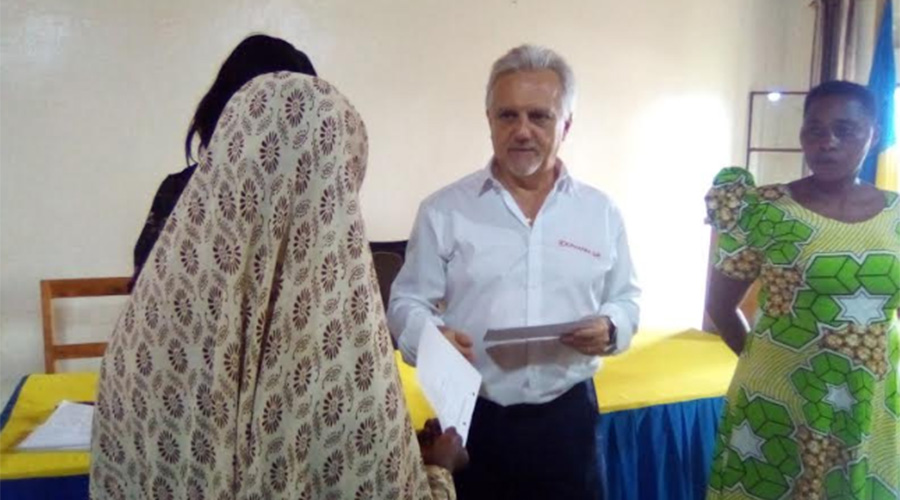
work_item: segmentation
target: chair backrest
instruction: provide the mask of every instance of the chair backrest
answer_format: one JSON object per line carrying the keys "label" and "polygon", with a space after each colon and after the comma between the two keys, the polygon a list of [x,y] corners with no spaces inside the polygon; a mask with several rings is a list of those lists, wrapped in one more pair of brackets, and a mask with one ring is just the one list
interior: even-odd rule
{"label": "chair backrest", "polygon": [[42,280],[40,283],[45,365],[45,373],[55,373],[57,360],[102,357],[108,342],[99,342],[68,344],[56,344],[53,316],[53,299],[64,298],[93,297],[127,295],[130,277],[110,277],[108,278],[89,278]]}
{"label": "chair backrest", "polygon": [[404,263],[407,244],[406,240],[399,241],[377,242],[370,242],[370,245],[383,303],[385,310],[387,310],[390,297],[390,289],[393,282]]}
{"label": "chair backrest", "polygon": [[[43,329],[45,368],[46,373],[55,373],[57,360],[102,357],[108,342],[99,342],[68,344],[57,344],[54,332],[53,307],[52,300],[62,298],[94,297],[128,295],[131,277],[111,277],[105,278],[55,279],[41,281],[41,302]],[[404,263],[407,241],[370,242],[370,246],[384,306],[388,307],[391,285]]]}

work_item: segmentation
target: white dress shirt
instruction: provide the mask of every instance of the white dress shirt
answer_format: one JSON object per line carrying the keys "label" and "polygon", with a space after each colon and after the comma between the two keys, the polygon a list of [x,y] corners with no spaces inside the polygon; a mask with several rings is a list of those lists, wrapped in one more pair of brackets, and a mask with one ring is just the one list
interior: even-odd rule
{"label": "white dress shirt", "polygon": [[489,166],[469,175],[429,196],[420,206],[407,249],[406,260],[391,289],[388,322],[405,360],[415,365],[417,345],[424,329],[444,325],[470,335],[474,342],[475,366],[483,376],[482,396],[501,405],[550,402],[576,384],[592,377],[601,363],[598,357],[584,355],[556,340],[529,342],[485,351],[484,333],[491,329],[562,323],[600,315],[608,316],[617,329],[617,352],[627,349],[639,322],[638,289],[620,211],[605,194],[570,177],[564,167],[531,226],[511,195],[493,175]]}

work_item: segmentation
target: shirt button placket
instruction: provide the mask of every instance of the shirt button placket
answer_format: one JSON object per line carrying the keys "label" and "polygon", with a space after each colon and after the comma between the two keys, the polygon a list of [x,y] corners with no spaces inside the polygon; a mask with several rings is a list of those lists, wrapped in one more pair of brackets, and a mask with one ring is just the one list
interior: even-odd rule
{"label": "shirt button placket", "polygon": [[[541,324],[541,307],[542,289],[541,285],[542,273],[542,246],[543,234],[541,218],[538,216],[531,227],[528,236],[528,245],[527,252],[528,258],[526,304],[527,326]],[[529,351],[527,369],[528,387],[537,389],[537,376]]]}

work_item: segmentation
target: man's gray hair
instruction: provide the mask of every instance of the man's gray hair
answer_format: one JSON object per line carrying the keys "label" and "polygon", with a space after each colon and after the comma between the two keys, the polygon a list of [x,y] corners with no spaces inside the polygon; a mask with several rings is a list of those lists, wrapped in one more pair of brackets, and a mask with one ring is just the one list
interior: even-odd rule
{"label": "man's gray hair", "polygon": [[493,97],[493,89],[496,82],[500,77],[510,73],[525,71],[551,70],[556,73],[560,80],[562,89],[561,106],[563,113],[563,119],[569,119],[572,114],[575,98],[575,80],[573,71],[566,61],[558,54],[549,48],[533,45],[525,44],[512,49],[494,63],[487,86],[486,101],[486,109],[490,109]]}

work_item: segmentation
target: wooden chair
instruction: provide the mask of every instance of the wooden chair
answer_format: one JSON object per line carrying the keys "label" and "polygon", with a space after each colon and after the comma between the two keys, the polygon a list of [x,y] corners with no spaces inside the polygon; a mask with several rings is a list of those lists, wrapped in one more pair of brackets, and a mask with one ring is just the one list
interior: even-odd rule
{"label": "wooden chair", "polygon": [[[55,373],[57,360],[102,357],[108,342],[98,342],[71,344],[56,344],[54,329],[52,299],[128,295],[129,277],[111,277],[109,278],[91,278],[48,280],[41,280],[41,303],[43,326],[45,373]],[[389,302],[391,284],[402,266],[404,261],[407,241],[369,242],[385,309]]]}
{"label": "wooden chair", "polygon": [[402,267],[405,260],[405,255],[407,244],[406,240],[399,241],[377,242],[370,242],[370,247],[383,303],[385,310],[387,309],[390,297],[390,289],[393,282]]}
{"label": "wooden chair", "polygon": [[54,332],[53,309],[52,299],[128,295],[129,277],[110,277],[108,278],[90,278],[42,280],[40,284],[41,290],[41,304],[43,328],[45,366],[45,373],[55,373],[57,360],[101,357],[107,347],[107,342],[99,342],[68,344],[56,344]]}

